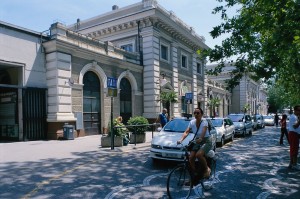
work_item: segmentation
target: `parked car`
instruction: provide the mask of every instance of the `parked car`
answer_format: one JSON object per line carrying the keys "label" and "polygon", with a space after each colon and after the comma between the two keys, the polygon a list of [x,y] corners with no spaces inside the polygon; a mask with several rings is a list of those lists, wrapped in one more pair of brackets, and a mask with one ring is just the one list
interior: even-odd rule
{"label": "parked car", "polygon": [[275,125],[274,116],[270,115],[264,115],[263,117],[265,125],[268,126],[274,126]]}
{"label": "parked car", "polygon": [[233,123],[230,118],[207,118],[209,121],[210,119],[217,132],[217,136],[216,141],[218,145],[222,147],[225,143],[225,141],[229,139],[229,140],[233,141],[235,132],[235,127]]}
{"label": "parked car", "polygon": [[[194,118],[188,118],[183,117],[179,118],[175,118],[168,122],[161,130],[156,136],[154,136],[151,143],[150,156],[154,161],[158,159],[178,161],[183,161],[184,157],[184,153],[181,149],[188,144],[190,140],[194,139],[195,132],[190,132],[188,136],[183,140],[182,144],[177,145],[177,141],[181,138],[183,133],[187,129],[189,122]],[[207,120],[209,125],[210,131],[212,138],[212,144],[213,144],[212,148],[215,152],[216,146],[216,129],[212,124],[210,120]]]}
{"label": "parked car", "polygon": [[265,124],[264,121],[263,116],[258,114],[259,115],[255,115],[257,122],[257,127],[260,128],[265,128]]}
{"label": "parked car", "polygon": [[247,114],[229,114],[228,117],[229,118],[232,120],[235,126],[235,135],[241,134],[244,138],[246,134],[252,135],[253,128],[251,116]]}
{"label": "parked car", "polygon": [[253,131],[257,130],[258,126],[256,115],[252,115],[251,117],[252,121],[252,125]]}

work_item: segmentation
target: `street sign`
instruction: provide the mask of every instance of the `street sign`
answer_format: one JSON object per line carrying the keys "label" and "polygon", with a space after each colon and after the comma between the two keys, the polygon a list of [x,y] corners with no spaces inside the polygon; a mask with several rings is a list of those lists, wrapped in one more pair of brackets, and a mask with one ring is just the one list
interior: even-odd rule
{"label": "street sign", "polygon": [[110,97],[117,97],[117,89],[113,88],[108,88],[108,91],[107,96]]}
{"label": "street sign", "polygon": [[192,100],[193,98],[193,93],[185,93],[185,99],[188,100]]}
{"label": "street sign", "polygon": [[107,77],[107,87],[110,88],[115,88],[116,90],[117,86],[117,79],[112,77]]}

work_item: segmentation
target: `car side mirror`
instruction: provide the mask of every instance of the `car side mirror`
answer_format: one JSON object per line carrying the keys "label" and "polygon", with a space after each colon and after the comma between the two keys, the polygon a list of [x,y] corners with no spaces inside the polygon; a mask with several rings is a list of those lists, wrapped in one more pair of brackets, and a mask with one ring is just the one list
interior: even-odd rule
{"label": "car side mirror", "polygon": [[157,130],[159,133],[162,129],[162,127],[158,127]]}

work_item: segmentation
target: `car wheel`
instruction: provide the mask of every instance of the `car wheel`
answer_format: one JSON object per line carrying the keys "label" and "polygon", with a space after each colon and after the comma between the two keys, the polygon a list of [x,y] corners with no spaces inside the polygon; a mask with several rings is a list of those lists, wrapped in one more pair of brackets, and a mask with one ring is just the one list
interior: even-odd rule
{"label": "car wheel", "polygon": [[231,136],[231,141],[233,141],[235,136],[235,135],[234,131]]}
{"label": "car wheel", "polygon": [[220,143],[220,147],[222,147],[224,145],[225,141],[224,142],[224,137],[222,137]]}
{"label": "car wheel", "polygon": [[152,163],[153,165],[158,164],[158,162],[161,160],[153,158],[152,159]]}
{"label": "car wheel", "polygon": [[244,130],[242,136],[243,137],[247,136],[246,135],[246,130]]}

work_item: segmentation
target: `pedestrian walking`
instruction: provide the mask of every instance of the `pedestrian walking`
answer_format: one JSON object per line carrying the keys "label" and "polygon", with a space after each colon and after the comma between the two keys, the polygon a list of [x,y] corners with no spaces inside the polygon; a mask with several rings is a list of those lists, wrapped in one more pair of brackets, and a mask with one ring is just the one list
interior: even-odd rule
{"label": "pedestrian walking", "polygon": [[284,114],[283,113],[282,118],[279,123],[281,127],[281,132],[280,141],[280,145],[283,145],[283,137],[286,136],[286,138],[289,144],[289,141],[287,127],[287,120],[286,122],[287,118],[287,116],[288,115]]}
{"label": "pedestrian walking", "polygon": [[290,145],[290,161],[289,168],[291,169],[300,171],[300,168],[298,164],[297,163],[297,158],[299,149],[299,145],[300,127],[300,105],[296,105],[294,108],[294,113],[290,116],[289,123],[289,134],[288,134]]}
{"label": "pedestrian walking", "polygon": [[160,113],[156,121],[156,124],[158,121],[161,125],[161,127],[164,127],[165,125],[169,120],[168,113],[167,114],[167,109],[165,108],[164,107],[162,113]]}

